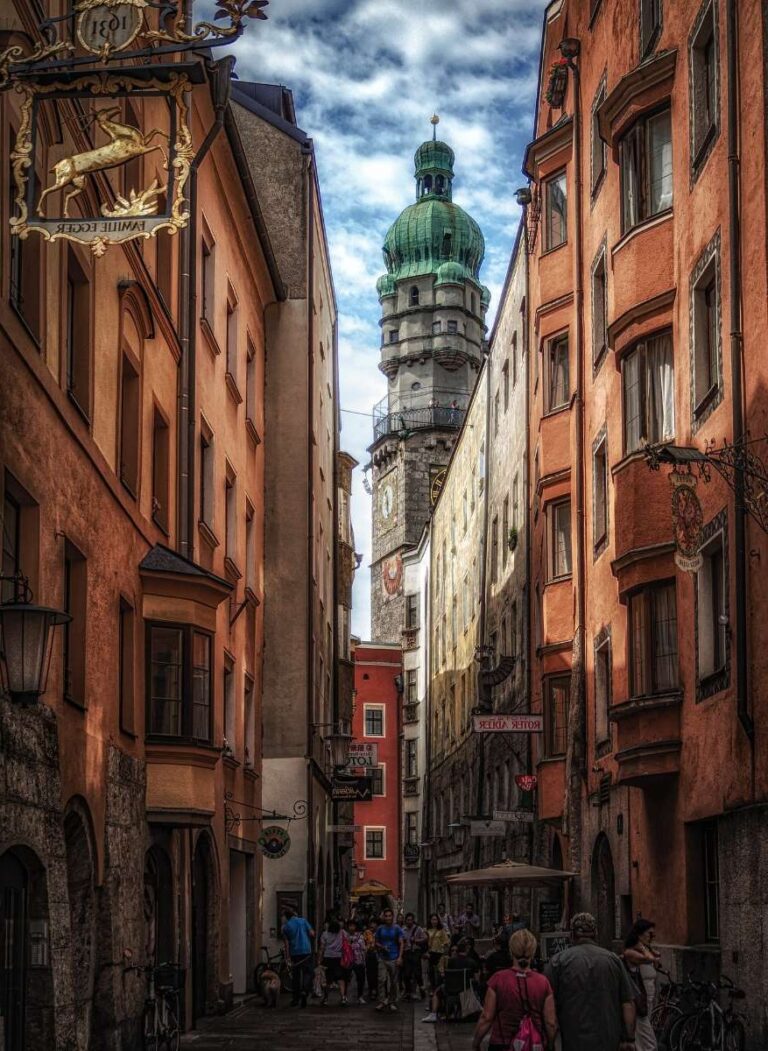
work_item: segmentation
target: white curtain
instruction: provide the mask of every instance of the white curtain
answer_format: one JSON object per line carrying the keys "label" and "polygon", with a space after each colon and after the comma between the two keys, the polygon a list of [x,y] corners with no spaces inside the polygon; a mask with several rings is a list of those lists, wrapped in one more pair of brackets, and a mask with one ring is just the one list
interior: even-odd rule
{"label": "white curtain", "polygon": [[621,159],[622,171],[624,219],[624,229],[629,230],[639,221],[638,204],[636,141],[635,135],[630,133],[622,145]]}
{"label": "white curtain", "polygon": [[665,440],[674,437],[674,372],[671,336],[665,335],[653,338],[648,341],[646,354],[647,358],[646,368],[647,440],[652,443]]}
{"label": "white curtain", "polygon": [[625,410],[625,442],[626,452],[629,453],[639,448],[641,440],[641,405],[640,370],[642,362],[642,350],[638,349],[626,357],[623,367]]}
{"label": "white curtain", "polygon": [[667,110],[649,121],[648,128],[650,163],[650,177],[651,181],[650,192],[651,204],[650,213],[655,214],[672,206],[673,193],[672,168],[671,114]]}

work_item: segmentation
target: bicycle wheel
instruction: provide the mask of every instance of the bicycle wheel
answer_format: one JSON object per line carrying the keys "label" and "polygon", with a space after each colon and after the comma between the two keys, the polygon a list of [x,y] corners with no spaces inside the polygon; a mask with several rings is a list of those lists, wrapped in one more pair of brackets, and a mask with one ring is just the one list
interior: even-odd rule
{"label": "bicycle wheel", "polygon": [[144,1051],[158,1051],[159,1047],[157,1019],[156,1003],[155,1001],[145,1004],[142,1023],[142,1038]]}
{"label": "bicycle wheel", "polygon": [[671,1031],[676,1021],[684,1016],[680,1008],[673,1004],[660,1004],[653,1009],[650,1019],[659,1048],[663,1051],[671,1050]]}
{"label": "bicycle wheel", "polygon": [[744,1051],[746,1044],[746,1032],[743,1022],[738,1018],[730,1018],[724,1023],[723,1046],[724,1051]]}
{"label": "bicycle wheel", "polygon": [[165,995],[166,1009],[165,1016],[165,1033],[164,1040],[166,1048],[170,1051],[178,1051],[180,1044],[180,1032],[178,1020],[179,1010],[178,994],[174,992],[167,992]]}
{"label": "bicycle wheel", "polygon": [[698,1013],[694,1013],[681,1016],[673,1023],[669,1032],[668,1047],[670,1051],[692,1051],[697,1047],[696,1040],[698,1039],[699,1017]]}

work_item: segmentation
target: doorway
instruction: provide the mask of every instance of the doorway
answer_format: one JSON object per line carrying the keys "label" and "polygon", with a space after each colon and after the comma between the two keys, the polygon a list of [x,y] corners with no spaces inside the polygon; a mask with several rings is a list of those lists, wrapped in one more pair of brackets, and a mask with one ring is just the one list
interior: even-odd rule
{"label": "doorway", "polygon": [[610,845],[607,837],[601,833],[596,842],[593,854],[592,867],[592,892],[598,929],[598,943],[604,947],[611,949],[616,936],[616,905],[615,874]]}
{"label": "doorway", "polygon": [[27,918],[28,877],[26,869],[13,852],[9,851],[0,858],[0,1032],[4,1037],[4,1051],[25,1051],[25,1017]]}
{"label": "doorway", "polygon": [[209,993],[215,969],[215,953],[212,943],[212,910],[215,903],[212,879],[213,862],[209,837],[202,833],[196,844],[192,869],[193,882],[192,891],[192,1012],[193,1024],[206,1013],[213,998]]}

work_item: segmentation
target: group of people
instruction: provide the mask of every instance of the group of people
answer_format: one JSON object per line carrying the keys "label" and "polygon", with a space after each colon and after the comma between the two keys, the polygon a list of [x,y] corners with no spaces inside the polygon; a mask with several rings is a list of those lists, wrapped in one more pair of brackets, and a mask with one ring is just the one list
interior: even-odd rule
{"label": "group of people", "polygon": [[508,1051],[523,1026],[531,1048],[554,1047],[559,1032],[562,1051],[653,1051],[657,1044],[649,1020],[659,959],[653,947],[654,926],[651,920],[639,919],[627,936],[622,957],[597,945],[597,925],[590,913],[575,914],[570,925],[571,945],[544,965],[537,958],[537,939],[519,916],[500,927],[490,951],[481,957],[474,948],[481,921],[469,902],[455,919],[440,905],[423,928],[412,913],[396,916],[386,907],[379,916],[356,915],[345,922],[331,914],[313,950],[315,932],[306,920],[287,909],[282,932],[293,975],[293,1006],[306,1006],[316,971],[321,971],[320,1003],[326,1005],[331,988],[337,988],[342,1006],[349,1003],[348,994],[354,981],[357,1003],[376,1002],[378,1011],[397,1011],[399,999],[423,999],[429,986],[430,1010],[422,1021],[431,1024],[450,1011],[451,1001],[460,1003],[465,1016],[467,1002],[474,1002],[478,1019],[472,1044],[477,1051],[489,1036],[488,1051]]}

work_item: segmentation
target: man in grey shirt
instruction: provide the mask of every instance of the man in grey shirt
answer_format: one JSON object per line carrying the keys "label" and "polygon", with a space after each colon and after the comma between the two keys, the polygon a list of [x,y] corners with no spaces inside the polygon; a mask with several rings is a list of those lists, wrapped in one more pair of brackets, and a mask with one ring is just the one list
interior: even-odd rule
{"label": "man in grey shirt", "polygon": [[562,1051],[634,1051],[635,1014],[634,989],[621,960],[613,953],[596,945],[597,928],[595,918],[587,913],[578,913],[571,920],[572,946],[553,957],[545,971],[554,991],[558,1023],[562,1040]]}

